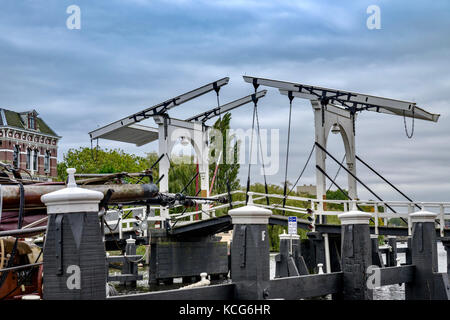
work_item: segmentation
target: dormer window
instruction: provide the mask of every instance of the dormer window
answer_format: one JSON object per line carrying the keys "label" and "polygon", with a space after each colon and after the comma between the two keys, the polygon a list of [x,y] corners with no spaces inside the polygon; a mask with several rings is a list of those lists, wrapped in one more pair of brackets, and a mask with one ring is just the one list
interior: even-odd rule
{"label": "dormer window", "polygon": [[29,113],[31,114],[28,114],[28,128],[31,129],[35,130],[36,129],[35,120],[35,115],[33,113]]}

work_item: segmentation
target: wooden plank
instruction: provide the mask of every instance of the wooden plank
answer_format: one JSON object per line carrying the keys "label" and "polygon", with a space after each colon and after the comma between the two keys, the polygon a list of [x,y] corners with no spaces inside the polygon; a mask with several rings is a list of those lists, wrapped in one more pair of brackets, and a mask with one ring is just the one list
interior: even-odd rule
{"label": "wooden plank", "polygon": [[143,276],[142,274],[138,275],[130,274],[118,274],[116,275],[108,275],[108,281],[128,281],[143,280]]}
{"label": "wooden plank", "polygon": [[380,268],[380,282],[381,286],[396,284],[411,282],[414,276],[415,266],[413,265],[404,265],[406,266],[388,267],[384,268]]}
{"label": "wooden plank", "polygon": [[332,273],[300,276],[296,277],[289,277],[270,280],[269,299],[274,299],[281,298],[291,300],[296,300],[304,298],[321,296],[340,292],[342,289],[342,285],[343,273],[341,272]]}
{"label": "wooden plank", "polygon": [[125,295],[109,297],[106,299],[111,300],[232,300],[234,297],[234,293],[235,285],[231,283],[232,284],[215,285],[189,289],[177,289],[162,291],[152,292],[137,294]]}
{"label": "wooden plank", "polygon": [[[125,257],[123,256],[108,256],[107,259],[108,262],[111,263],[123,263],[125,259]],[[138,255],[128,255],[127,258],[133,261],[142,258],[142,256]]]}

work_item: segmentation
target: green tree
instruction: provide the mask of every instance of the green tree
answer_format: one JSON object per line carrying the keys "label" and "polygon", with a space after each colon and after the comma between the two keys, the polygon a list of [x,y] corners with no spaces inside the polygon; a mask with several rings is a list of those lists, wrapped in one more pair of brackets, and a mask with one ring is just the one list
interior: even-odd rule
{"label": "green tree", "polygon": [[[239,155],[238,150],[239,140],[233,146],[228,144],[233,140],[229,133],[231,117],[231,113],[226,113],[223,117],[218,119],[214,124],[213,128],[220,131],[222,139],[222,150],[220,151],[213,149],[211,153],[211,158],[218,159],[221,155],[221,162],[219,165],[212,192],[214,194],[218,194],[227,192],[227,183],[229,182],[231,190],[236,190],[240,188],[240,182],[238,176],[240,166],[238,162]],[[213,178],[216,167],[216,162],[209,164],[209,171],[210,179]],[[215,145],[216,141],[214,141],[215,137],[213,137],[210,145]],[[231,155],[233,159],[227,159]],[[215,152],[218,151],[219,155]]]}
{"label": "green tree", "polygon": [[128,172],[138,172],[150,167],[150,159],[125,153],[123,150],[117,149],[91,149],[87,147],[81,147],[77,149],[69,149],[67,153],[63,155],[63,161],[57,164],[58,178],[63,181],[67,178],[66,168],[76,168],[78,173],[105,173]]}

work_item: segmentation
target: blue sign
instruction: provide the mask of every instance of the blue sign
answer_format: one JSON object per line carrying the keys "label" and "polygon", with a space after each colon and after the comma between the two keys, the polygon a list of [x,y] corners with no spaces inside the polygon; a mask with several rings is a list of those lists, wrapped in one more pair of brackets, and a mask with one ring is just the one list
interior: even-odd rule
{"label": "blue sign", "polygon": [[292,234],[297,235],[297,217],[293,216],[289,216],[291,217],[288,217],[288,234]]}

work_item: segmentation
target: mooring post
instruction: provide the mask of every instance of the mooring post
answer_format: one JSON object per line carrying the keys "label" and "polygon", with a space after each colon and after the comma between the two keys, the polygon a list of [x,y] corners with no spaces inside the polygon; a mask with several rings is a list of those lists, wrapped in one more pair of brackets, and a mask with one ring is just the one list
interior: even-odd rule
{"label": "mooring post", "polygon": [[384,263],[383,260],[382,255],[379,250],[378,235],[374,234],[376,235],[370,235],[371,240],[372,260],[372,264],[375,265],[376,265],[381,268],[382,267],[384,267]]}
{"label": "mooring post", "polygon": [[313,273],[317,273],[319,268],[316,266],[320,263],[324,264],[326,259],[325,254],[325,243],[323,235],[319,232],[307,232],[308,241],[310,242],[309,263],[308,267],[311,268]]}
{"label": "mooring post", "polygon": [[395,236],[388,236],[388,243],[389,249],[386,255],[386,263],[388,267],[393,267],[397,265],[397,237]]}
{"label": "mooring post", "polygon": [[411,263],[415,266],[414,278],[412,282],[405,283],[405,296],[406,300],[424,300],[441,299],[440,291],[441,284],[435,275],[438,271],[438,261],[436,237],[435,222],[437,214],[423,210],[409,214],[412,226],[412,234],[410,244]]}
{"label": "mooring post", "polygon": [[368,267],[371,265],[372,257],[369,221],[371,214],[356,210],[355,204],[352,211],[338,215],[342,225],[342,252],[343,291],[342,298],[346,300],[372,300],[373,296],[373,290],[366,285],[368,275],[367,274]]}
{"label": "mooring post", "polygon": [[300,237],[299,235],[289,234],[284,233],[279,235],[280,241],[280,253],[275,257],[276,263],[275,278],[304,275],[309,274],[309,273],[304,260],[301,254]]}
{"label": "mooring post", "polygon": [[43,258],[43,278],[45,285],[43,292],[44,299],[69,300],[85,299],[96,300],[106,298],[106,266],[105,262],[106,256],[98,215],[100,201],[103,197],[103,193],[77,187],[74,176],[75,169],[71,168],[66,170],[69,175],[67,188],[41,196],[41,200],[47,207],[47,212],[49,216]]}
{"label": "mooring post", "polygon": [[273,213],[270,210],[253,205],[252,197],[250,194],[248,205],[239,208],[233,209],[228,212],[232,218],[233,228],[233,239],[231,245],[231,276],[232,280],[236,285],[235,298],[238,300],[262,300],[268,296],[269,280],[270,276],[269,253],[269,237],[267,228],[269,216]]}
{"label": "mooring post", "polygon": [[[136,255],[136,243],[135,245],[136,240],[130,236],[130,238],[126,240],[125,252],[124,261],[122,267],[122,274],[131,274],[135,275],[137,279],[138,271],[138,269],[137,262],[133,261],[134,260],[129,258],[126,256],[131,256]],[[135,288],[137,284],[137,280],[128,280],[123,280],[122,283],[123,285],[128,286]]]}

